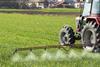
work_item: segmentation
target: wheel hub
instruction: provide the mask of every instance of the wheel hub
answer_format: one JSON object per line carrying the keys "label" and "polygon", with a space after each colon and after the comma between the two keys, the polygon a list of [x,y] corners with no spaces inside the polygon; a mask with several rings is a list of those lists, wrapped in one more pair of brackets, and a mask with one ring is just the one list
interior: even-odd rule
{"label": "wheel hub", "polygon": [[65,34],[63,38],[63,39],[65,42],[65,44],[68,44],[68,40],[69,38],[68,34]]}

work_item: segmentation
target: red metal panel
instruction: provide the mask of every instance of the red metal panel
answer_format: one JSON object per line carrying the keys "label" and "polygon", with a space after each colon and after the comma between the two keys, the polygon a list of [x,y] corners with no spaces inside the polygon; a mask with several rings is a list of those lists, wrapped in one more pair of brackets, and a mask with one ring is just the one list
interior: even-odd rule
{"label": "red metal panel", "polygon": [[87,17],[87,19],[92,20],[96,20],[97,24],[99,24],[100,26],[100,15],[93,15],[89,17]]}

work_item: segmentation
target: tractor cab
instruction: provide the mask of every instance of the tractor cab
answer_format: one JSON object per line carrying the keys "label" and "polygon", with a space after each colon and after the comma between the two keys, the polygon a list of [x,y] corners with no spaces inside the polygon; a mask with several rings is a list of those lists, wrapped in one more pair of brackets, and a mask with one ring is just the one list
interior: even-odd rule
{"label": "tractor cab", "polygon": [[88,1],[90,0],[86,0],[86,2],[84,2],[84,6],[82,16],[89,16],[90,14],[91,6],[91,2]]}
{"label": "tractor cab", "polygon": [[100,14],[100,0],[85,0],[84,2],[84,6],[82,16],[86,16],[95,15],[99,16]]}

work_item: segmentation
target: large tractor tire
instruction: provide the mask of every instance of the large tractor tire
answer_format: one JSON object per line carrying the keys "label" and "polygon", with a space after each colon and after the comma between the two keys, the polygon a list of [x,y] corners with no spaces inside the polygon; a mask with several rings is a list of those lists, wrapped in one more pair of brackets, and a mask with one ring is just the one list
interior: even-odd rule
{"label": "large tractor tire", "polygon": [[59,37],[60,43],[60,44],[64,46],[69,44],[69,46],[73,46],[74,42],[75,44],[75,39],[73,29],[70,27],[66,25],[67,26],[65,26],[61,29]]}
{"label": "large tractor tire", "polygon": [[85,49],[91,51],[97,52],[100,46],[99,43],[100,45],[100,25],[97,25],[97,23],[93,21],[89,21],[84,27],[81,33],[81,37],[84,50]]}

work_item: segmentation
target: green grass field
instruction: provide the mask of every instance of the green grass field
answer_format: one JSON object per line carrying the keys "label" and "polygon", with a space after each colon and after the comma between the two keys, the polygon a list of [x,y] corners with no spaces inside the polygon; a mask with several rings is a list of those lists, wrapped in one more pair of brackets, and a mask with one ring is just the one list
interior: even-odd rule
{"label": "green grass field", "polygon": [[42,9],[38,11],[47,12],[80,12],[80,9],[72,8],[45,8],[47,9]]}
{"label": "green grass field", "polygon": [[[94,57],[92,58],[91,56],[100,56],[98,55],[90,54],[88,57],[86,53],[86,56],[79,58],[77,56],[77,51],[75,55],[72,51],[71,55],[68,55],[70,58],[66,57],[65,58],[70,60],[54,61],[53,59],[49,61],[39,61],[40,59],[37,61],[31,61],[31,59],[27,61],[23,60],[25,61],[14,62],[10,59],[13,57],[12,52],[16,49],[14,48],[21,47],[29,47],[39,45],[50,45],[59,44],[58,39],[59,31],[65,24],[69,24],[71,26],[75,29],[75,16],[54,16],[42,15],[38,15],[16,14],[0,14],[0,67],[99,67],[100,65],[100,59],[96,57],[95,59]],[[36,53],[39,56],[45,51],[43,50],[36,50],[32,52]],[[29,52],[27,51],[25,52],[18,52],[23,56],[21,57],[25,57]],[[50,53],[55,53],[57,49],[52,49],[48,51],[52,52]],[[81,50],[75,49],[74,50],[81,52]],[[73,57],[70,57],[70,56],[74,56],[74,55],[78,58]],[[65,57],[63,56],[62,55],[63,53],[61,52],[60,51],[62,57]],[[16,58],[15,59],[16,61]]]}
{"label": "green grass field", "polygon": [[47,8],[43,9],[0,9],[0,11],[34,11],[47,12],[80,12],[80,9],[72,8]]}

